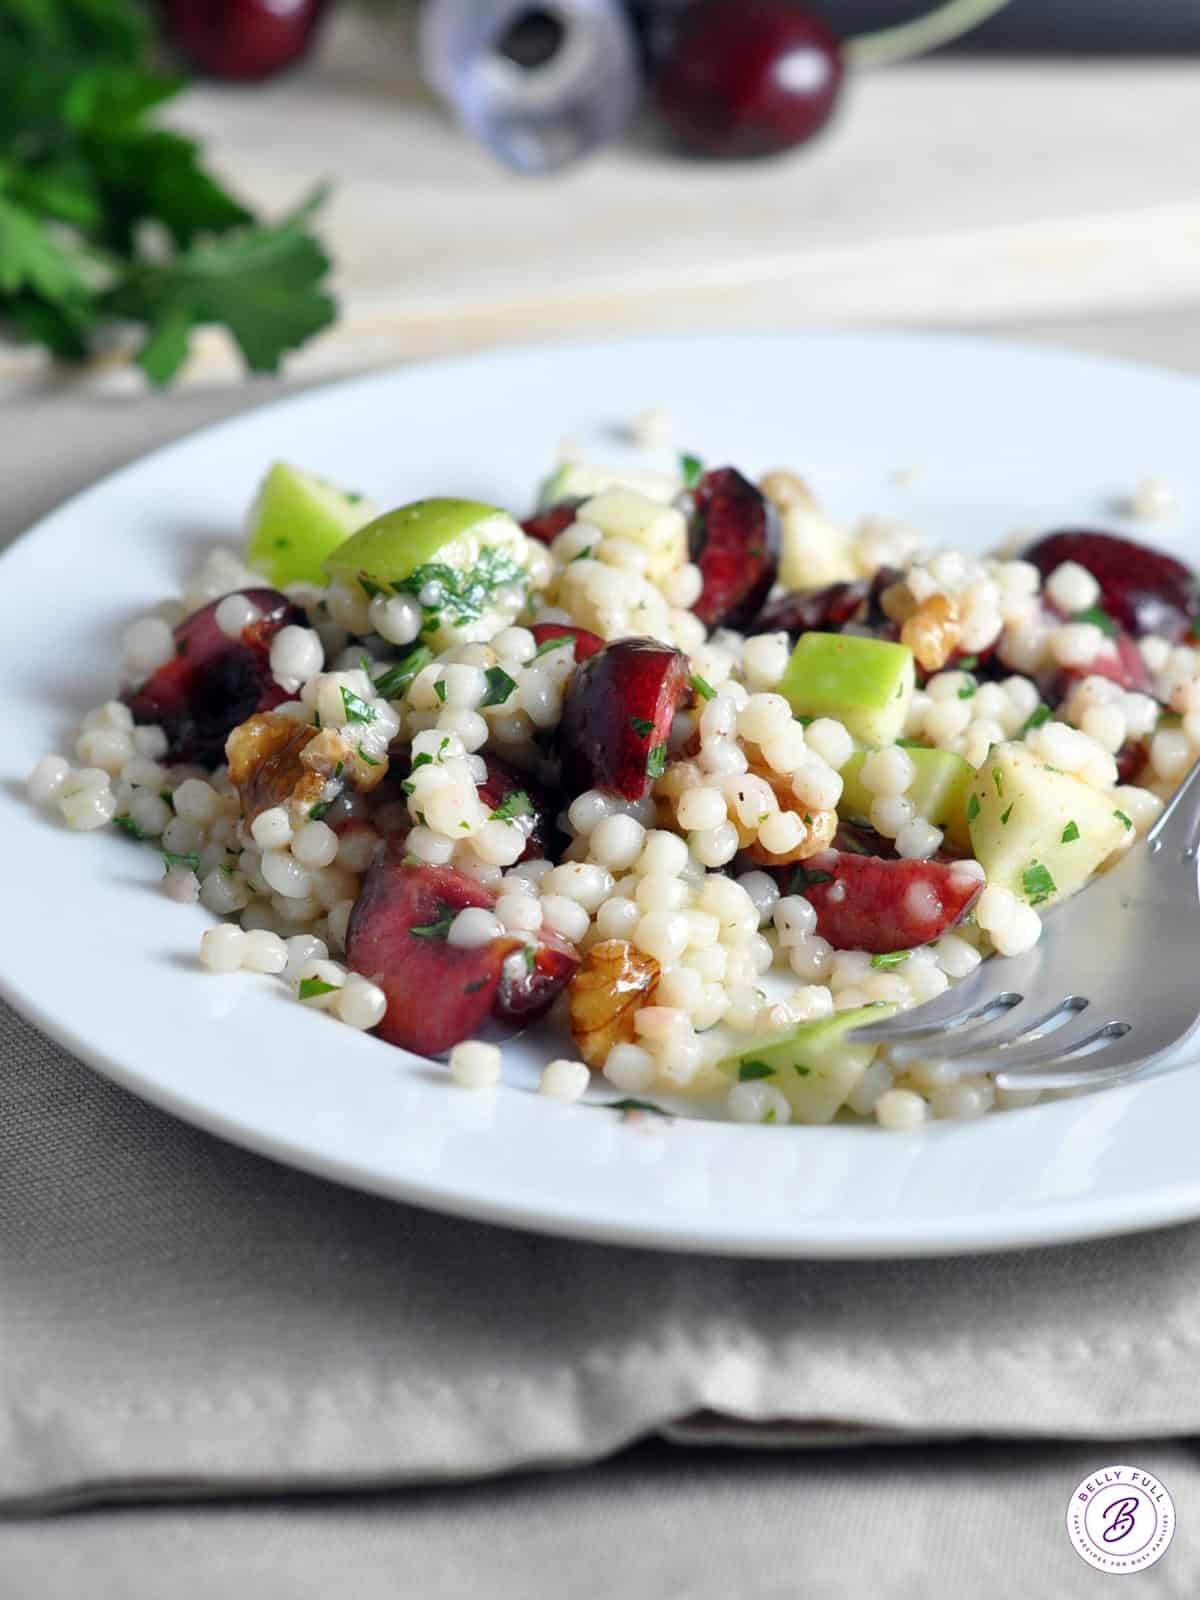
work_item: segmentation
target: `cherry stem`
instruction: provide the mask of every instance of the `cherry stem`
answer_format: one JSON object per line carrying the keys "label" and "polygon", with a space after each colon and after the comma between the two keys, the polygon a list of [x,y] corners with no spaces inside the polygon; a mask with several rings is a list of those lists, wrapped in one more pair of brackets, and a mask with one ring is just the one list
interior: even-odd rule
{"label": "cherry stem", "polygon": [[855,68],[889,65],[922,55],[968,32],[1007,4],[1009,0],[946,0],[932,11],[906,22],[848,39],[844,46],[845,59]]}

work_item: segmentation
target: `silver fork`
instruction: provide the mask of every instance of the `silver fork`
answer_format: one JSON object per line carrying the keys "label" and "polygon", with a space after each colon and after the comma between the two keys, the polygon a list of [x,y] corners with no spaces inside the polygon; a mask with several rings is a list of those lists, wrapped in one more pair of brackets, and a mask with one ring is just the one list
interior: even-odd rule
{"label": "silver fork", "polygon": [[949,1060],[963,1071],[987,1072],[999,1087],[1058,1088],[1111,1085],[1141,1073],[1194,1032],[1200,1019],[1200,765],[1196,762],[1148,834],[1111,868],[1047,917],[1040,942],[1023,956],[992,958],[934,1000],[892,1018],[856,1029],[851,1038],[890,1045],[895,1060]]}

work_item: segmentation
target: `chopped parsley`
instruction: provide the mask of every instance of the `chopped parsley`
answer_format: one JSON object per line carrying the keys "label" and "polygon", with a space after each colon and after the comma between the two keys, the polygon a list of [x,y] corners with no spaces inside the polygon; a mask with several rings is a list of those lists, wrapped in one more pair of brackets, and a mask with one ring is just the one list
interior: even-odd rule
{"label": "chopped parsley", "polygon": [[1114,618],[1101,607],[1097,605],[1081,610],[1073,615],[1072,620],[1077,623],[1089,623],[1098,627],[1107,637],[1112,638],[1116,637],[1118,626]]}
{"label": "chopped parsley", "polygon": [[130,837],[138,841],[144,841],[152,836],[141,829],[132,817],[126,813],[112,818],[112,825]]}
{"label": "chopped parsley", "polygon": [[536,952],[535,947],[531,944],[525,944],[523,948],[523,952],[527,973],[532,974],[536,968]]}
{"label": "chopped parsley", "polygon": [[908,960],[911,952],[907,949],[876,954],[872,956],[870,964],[873,969],[885,969],[897,966]]}
{"label": "chopped parsley", "polygon": [[528,793],[520,788],[508,793],[491,812],[491,819],[507,821],[532,812],[533,808]]}
{"label": "chopped parsley", "polygon": [[996,792],[999,797],[1003,797],[1003,777],[999,768],[992,768],[992,777]]}
{"label": "chopped parsley", "polygon": [[469,994],[477,992],[484,987],[488,980],[485,976],[465,986],[464,993]]}
{"label": "chopped parsley", "polygon": [[1134,825],[1132,820],[1124,811],[1117,809],[1112,814],[1128,828],[1133,828]]}
{"label": "chopped parsley", "polygon": [[690,679],[691,686],[694,692],[703,699],[707,701],[715,698],[715,691],[709,683],[699,674],[693,674]]}
{"label": "chopped parsley", "polygon": [[538,645],[535,651],[534,660],[551,651],[575,644],[577,636],[573,631],[548,638]]}
{"label": "chopped parsley", "polygon": [[348,723],[368,723],[377,719],[377,711],[359,696],[342,684],[340,691],[342,701]]}
{"label": "chopped parsley", "polygon": [[651,779],[656,779],[662,776],[665,771],[667,756],[667,743],[663,741],[652,746],[647,756],[646,773]]}
{"label": "chopped parsley", "polygon": [[776,1122],[777,1118],[777,1110],[775,1105],[771,1105],[764,1114],[762,1120],[763,1124],[772,1124]]}
{"label": "chopped parsley", "polygon": [[957,690],[957,697],[961,700],[965,700],[974,697],[978,689],[978,684],[974,678],[968,673],[966,682]]}
{"label": "chopped parsley", "polygon": [[396,592],[413,594],[419,598],[421,590],[428,584],[439,585],[441,592],[437,605],[424,607],[426,627],[436,626],[442,612],[447,612],[456,623],[466,623],[478,620],[492,600],[497,589],[511,583],[524,581],[527,577],[526,569],[504,549],[489,545],[483,548],[471,568],[465,571],[439,563],[426,563],[392,586]]}
{"label": "chopped parsley", "polygon": [[1021,735],[1023,736],[1033,729],[1039,727],[1051,717],[1051,709],[1046,703],[1040,703],[1026,720],[1021,729]]}
{"label": "chopped parsley", "polygon": [[440,678],[433,683],[434,691],[439,701],[444,704],[446,699],[447,691],[447,687],[444,680]]}
{"label": "chopped parsley", "polygon": [[976,668],[979,663],[978,655],[968,655],[963,657],[958,661],[957,665],[960,670],[966,671],[970,671]]}
{"label": "chopped parsley", "polygon": [[626,1114],[637,1112],[643,1112],[670,1119],[671,1113],[654,1103],[630,1097],[626,1097],[617,1100],[598,1102],[603,1108]]}
{"label": "chopped parsley", "polygon": [[974,821],[978,817],[981,808],[978,796],[973,792],[968,801],[966,812],[968,822]]}
{"label": "chopped parsley", "polygon": [[589,544],[571,557],[569,564],[590,558],[594,547]]}
{"label": "chopped parsley", "polygon": [[789,880],[788,894],[794,894],[803,893],[804,888],[814,885],[833,881],[834,875],[829,872],[818,869],[809,869],[802,864],[798,864],[793,870]]}
{"label": "chopped parsley", "polygon": [[450,927],[457,913],[457,909],[443,900],[439,900],[437,904],[439,914],[436,920],[426,925],[411,926],[408,932],[418,937],[443,940],[447,939]]}
{"label": "chopped parsley", "polygon": [[796,1074],[802,1077],[806,1077],[812,1074],[812,1069],[807,1065],[800,1063],[793,1063],[793,1069]]}
{"label": "chopped parsley", "polygon": [[738,1077],[740,1082],[752,1081],[767,1078],[774,1075],[776,1069],[762,1060],[753,1060],[739,1062]]}
{"label": "chopped parsley", "polygon": [[1016,801],[1010,803],[1000,817],[1000,821],[1002,825],[1007,825],[1012,813]]}
{"label": "chopped parsley", "polygon": [[630,725],[635,733],[640,737],[647,737],[653,730],[654,725],[652,721],[641,717],[630,717]]}
{"label": "chopped parsley", "polygon": [[374,683],[375,692],[383,698],[390,700],[400,698],[407,690],[418,673],[434,660],[433,651],[427,646],[418,644],[390,666]]}
{"label": "chopped parsley", "polygon": [[332,801],[324,801],[316,803],[309,809],[308,816],[310,820],[321,820],[327,813],[332,805]]}
{"label": "chopped parsley", "polygon": [[163,850],[161,854],[166,867],[179,866],[185,867],[198,874],[199,868],[199,852],[186,852],[182,853]]}
{"label": "chopped parsley", "polygon": [[360,748],[357,753],[360,760],[369,766],[374,767],[381,765],[380,760],[371,756]]}
{"label": "chopped parsley", "polygon": [[412,763],[411,770],[415,771],[424,766],[433,764],[433,757],[426,752],[421,752],[413,759]]}
{"label": "chopped parsley", "polygon": [[1080,831],[1077,822],[1070,820],[1065,826],[1061,835],[1060,842],[1065,844],[1079,839],[1080,835]]}
{"label": "chopped parsley", "polygon": [[812,715],[804,714],[795,714],[793,718],[797,723],[804,727],[810,726],[815,719]]}
{"label": "chopped parsley", "polygon": [[516,688],[516,681],[500,666],[493,666],[486,670],[487,689],[481,704],[482,708],[504,704]]}
{"label": "chopped parsley", "polygon": [[1048,868],[1038,862],[1032,862],[1022,873],[1022,887],[1031,905],[1037,905],[1050,897],[1056,890],[1057,886]]}
{"label": "chopped parsley", "polygon": [[694,454],[684,452],[679,455],[679,469],[685,488],[692,488],[697,484],[704,471],[703,460]]}
{"label": "chopped parsley", "polygon": [[312,977],[299,980],[298,985],[298,999],[305,1000],[333,992],[338,986],[316,977]]}

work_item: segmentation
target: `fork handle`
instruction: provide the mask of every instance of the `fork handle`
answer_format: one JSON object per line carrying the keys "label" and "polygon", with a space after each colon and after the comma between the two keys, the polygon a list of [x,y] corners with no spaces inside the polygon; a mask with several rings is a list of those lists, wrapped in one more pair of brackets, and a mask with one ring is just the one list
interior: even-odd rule
{"label": "fork handle", "polygon": [[1164,851],[1181,856],[1195,857],[1200,829],[1200,759],[1192,767],[1147,835],[1147,843],[1152,853],[1159,854]]}

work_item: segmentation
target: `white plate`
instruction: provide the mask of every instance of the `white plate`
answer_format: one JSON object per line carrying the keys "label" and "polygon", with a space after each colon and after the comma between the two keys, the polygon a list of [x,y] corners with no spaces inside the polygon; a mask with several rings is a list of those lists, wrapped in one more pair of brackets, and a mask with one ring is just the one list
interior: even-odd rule
{"label": "white plate", "polygon": [[1200,1076],[1190,1069],[1120,1090],[894,1137],[867,1126],[775,1129],[651,1118],[631,1123],[601,1109],[566,1107],[533,1093],[536,1063],[527,1045],[507,1048],[505,1086],[475,1094],[449,1087],[444,1071],[295,1006],[276,979],[206,976],[195,957],[206,914],[154,893],[158,858],[115,835],[73,835],[26,804],[23,779],[40,754],[66,744],[80,713],[115,689],[121,626],[177,586],[205,541],[233,541],[265,464],[282,456],[392,503],[435,492],[476,495],[523,509],[563,434],[603,457],[619,454],[613,430],[645,405],[665,405],[679,421],[680,443],[713,462],[800,467],[839,515],[899,515],[938,538],[983,548],[1014,529],[1112,521],[1111,500],[1151,470],[1178,488],[1185,514],[1151,536],[1176,547],[1200,500],[1196,432],[1200,384],[1181,377],[1060,354],[953,339],[869,334],[657,339],[509,351],[374,376],[317,391],[205,431],[119,473],[54,514],[0,561],[2,820],[5,845],[2,989],[20,1010],[104,1074],[180,1116],[269,1155],[358,1186],[449,1212],[551,1232],[661,1247],[782,1256],[894,1255],[1008,1248],[1146,1227],[1200,1214]]}

